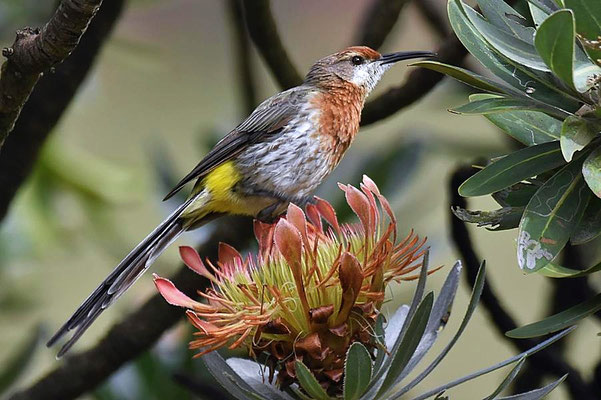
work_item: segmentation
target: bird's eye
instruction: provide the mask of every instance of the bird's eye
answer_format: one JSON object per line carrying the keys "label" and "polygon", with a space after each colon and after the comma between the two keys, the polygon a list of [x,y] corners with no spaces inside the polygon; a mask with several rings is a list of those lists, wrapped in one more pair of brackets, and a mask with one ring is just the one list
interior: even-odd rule
{"label": "bird's eye", "polygon": [[364,63],[364,58],[360,56],[353,56],[351,59],[351,63],[354,65],[360,65]]}

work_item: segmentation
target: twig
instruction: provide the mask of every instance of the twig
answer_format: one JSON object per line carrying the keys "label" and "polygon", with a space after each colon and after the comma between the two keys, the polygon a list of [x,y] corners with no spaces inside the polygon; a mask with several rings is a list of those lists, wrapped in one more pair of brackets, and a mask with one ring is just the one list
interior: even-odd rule
{"label": "twig", "polygon": [[[380,48],[383,44],[396,23],[403,8],[410,0],[374,0],[368,7],[363,19],[359,30],[354,41],[353,45],[364,45],[376,49]],[[422,0],[416,2],[418,3]]]}
{"label": "twig", "polygon": [[425,18],[430,27],[440,36],[448,36],[451,32],[448,20],[446,14],[446,3],[439,0],[421,0],[413,2],[420,12]]}
{"label": "twig", "polygon": [[112,0],[105,3],[90,24],[80,43],[69,57],[62,63],[56,66],[54,72],[44,74],[37,84],[24,106],[12,132],[8,137],[0,154],[0,221],[6,215],[8,208],[18,189],[29,175],[37,158],[41,147],[46,139],[73,98],[78,88],[87,75],[101,47],[107,40],[113,27],[120,16],[125,0]]}
{"label": "twig", "polygon": [[[566,385],[573,399],[583,400],[587,399],[594,400],[596,396],[582,378],[579,372],[554,352],[552,346],[530,357],[530,361],[534,367],[556,377],[562,376],[567,373]],[[496,295],[488,278],[481,296],[481,302],[487,311],[493,323],[494,327],[501,336],[515,346],[519,351],[523,351],[536,345],[538,342],[532,339],[513,340],[506,337],[504,333],[517,327],[515,320],[502,305]],[[452,239],[461,255],[469,283],[473,286],[481,261],[474,251],[470,236],[465,223],[457,218],[449,210]],[[459,168],[452,174],[449,185],[451,206],[457,206],[467,209],[467,200],[458,194],[458,186],[477,171],[473,168],[467,167]]]}
{"label": "twig", "polygon": [[250,35],[258,49],[274,76],[280,86],[285,89],[300,85],[304,81],[296,68],[292,63],[283,45],[277,30],[277,27],[273,18],[268,0],[243,0],[243,6],[245,19]]}
{"label": "twig", "polygon": [[8,135],[12,130],[24,104],[27,100],[41,75],[55,65],[63,61],[77,46],[81,37],[102,3],[102,0],[62,0],[51,20],[41,30],[28,27],[17,31],[15,42],[11,47],[2,50],[2,55],[8,59],[2,67],[0,77],[0,149]]}
{"label": "twig", "polygon": [[[158,293],[152,297],[137,310],[127,316],[119,323],[113,326],[99,343],[89,350],[66,358],[64,363],[27,389],[13,395],[9,400],[32,400],[59,399],[63,400],[74,399],[93,389],[124,364],[134,359],[154,344],[164,332],[178,322],[184,314],[182,309],[167,304]],[[236,247],[242,247],[247,243],[251,233],[251,225],[247,219],[223,219],[208,241],[199,249],[199,253],[212,259],[216,259],[219,242],[226,241]],[[189,296],[197,296],[197,291],[206,289],[208,281],[183,266],[171,279],[178,288]]]}
{"label": "twig", "polygon": [[245,26],[242,6],[239,0],[229,0],[228,5],[229,15],[233,32],[233,43],[236,55],[236,78],[241,91],[243,107],[244,105],[245,116],[251,113],[257,105],[257,100],[254,73],[251,56],[250,41]]}

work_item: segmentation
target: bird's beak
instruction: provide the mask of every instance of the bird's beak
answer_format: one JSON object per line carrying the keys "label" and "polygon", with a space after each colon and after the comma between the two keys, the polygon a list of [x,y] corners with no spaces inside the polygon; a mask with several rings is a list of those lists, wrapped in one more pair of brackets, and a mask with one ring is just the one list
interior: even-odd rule
{"label": "bird's beak", "polygon": [[432,58],[437,56],[437,54],[432,52],[426,51],[410,51],[408,52],[398,52],[382,55],[382,57],[378,60],[382,65],[387,64],[395,63],[399,61],[418,58]]}

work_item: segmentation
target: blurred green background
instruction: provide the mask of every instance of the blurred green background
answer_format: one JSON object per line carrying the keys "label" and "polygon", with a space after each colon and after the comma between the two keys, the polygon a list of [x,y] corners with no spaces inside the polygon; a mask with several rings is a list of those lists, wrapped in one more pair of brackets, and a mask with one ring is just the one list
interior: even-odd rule
{"label": "blurred green background", "polygon": [[[233,128],[245,115],[237,82],[232,28],[226,2],[187,0],[131,1],[106,47],[46,146],[33,175],[22,188],[0,230],[0,365],[4,365],[16,348],[41,321],[46,327],[44,342],[117,263],[139,241],[167,215],[170,206],[160,201],[168,188],[161,183],[160,173],[170,173],[179,178],[190,170],[213,142]],[[489,157],[507,152],[507,138],[482,117],[455,116],[445,110],[466,101],[467,88],[446,80],[424,99],[383,122],[364,128],[334,175],[322,185],[319,195],[333,202],[342,197],[335,181],[359,184],[362,171],[375,175],[395,209],[403,231],[414,227],[420,235],[428,236],[433,255],[433,265],[452,265],[457,257],[449,238],[448,176],[455,167],[479,156]],[[272,7],[284,43],[303,74],[316,59],[351,45],[368,1],[328,1],[274,1]],[[514,231],[492,233],[470,225],[478,253],[487,259],[489,276],[507,308],[523,323],[537,320],[547,309],[549,283],[540,275],[523,276],[516,264]],[[158,357],[177,368],[192,355],[180,344],[187,331],[181,323],[135,368],[125,368],[96,394],[86,398],[167,398],[169,392],[148,391],[141,376],[152,377],[158,382],[170,382],[170,369],[156,369],[153,360]],[[423,388],[434,386],[518,353],[492,330],[485,314],[481,308],[460,342]],[[415,7],[408,4],[382,51],[434,49],[440,41]],[[0,4],[0,46],[12,44],[14,30],[23,25],[36,25],[47,19],[53,4],[49,2],[3,0]],[[113,324],[155,292],[149,273],[96,322],[81,340],[76,349],[92,346]],[[569,357],[588,376],[597,355],[589,349],[598,342],[595,325],[587,320],[571,338]],[[54,360],[57,349],[39,348],[17,387],[24,387],[61,361]],[[452,398],[476,398],[486,395],[505,375],[501,371],[451,391]],[[260,100],[279,90],[254,49],[252,54]],[[454,305],[455,311],[438,349],[458,325],[470,291],[463,286]],[[158,274],[167,275],[178,267],[177,246],[172,246],[153,267]],[[385,76],[372,97],[403,81],[408,67],[397,66]],[[391,307],[410,299],[414,282],[394,287]],[[204,236],[202,231],[180,237],[178,244],[195,244]],[[483,198],[471,203],[471,208],[494,209],[491,199]],[[438,289],[446,272],[432,275],[428,286]],[[187,361],[191,369],[201,369],[199,360]],[[561,388],[549,398],[563,398]]]}

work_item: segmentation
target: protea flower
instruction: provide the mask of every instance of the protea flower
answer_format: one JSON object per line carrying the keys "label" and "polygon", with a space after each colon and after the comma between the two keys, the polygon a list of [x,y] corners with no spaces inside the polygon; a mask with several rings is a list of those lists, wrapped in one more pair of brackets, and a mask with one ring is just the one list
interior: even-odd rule
{"label": "protea flower", "polygon": [[306,207],[306,214],[296,205],[290,204],[286,214],[276,223],[270,225],[255,221],[255,232],[259,245],[258,253],[244,257],[228,244],[220,244],[217,266],[209,262],[205,265],[196,251],[189,247],[180,247],[181,258],[189,267],[212,282],[212,289],[200,294],[207,302],[198,302],[179,292],[169,280],[155,276],[155,285],[169,303],[187,308],[188,319],[198,330],[190,348],[199,350],[199,356],[228,345],[230,349],[245,345],[252,358],[266,352],[272,375],[277,372],[280,385],[286,386],[296,380],[295,361],[302,361],[329,393],[340,393],[346,355],[351,343],[360,342],[371,352],[378,345],[373,332],[388,282],[417,279],[426,241],[412,231],[400,241],[397,237],[396,219],[388,203],[372,180],[365,176],[359,188],[340,184],[349,205],[358,218],[358,223],[340,224],[333,208],[327,201],[318,198]]}

